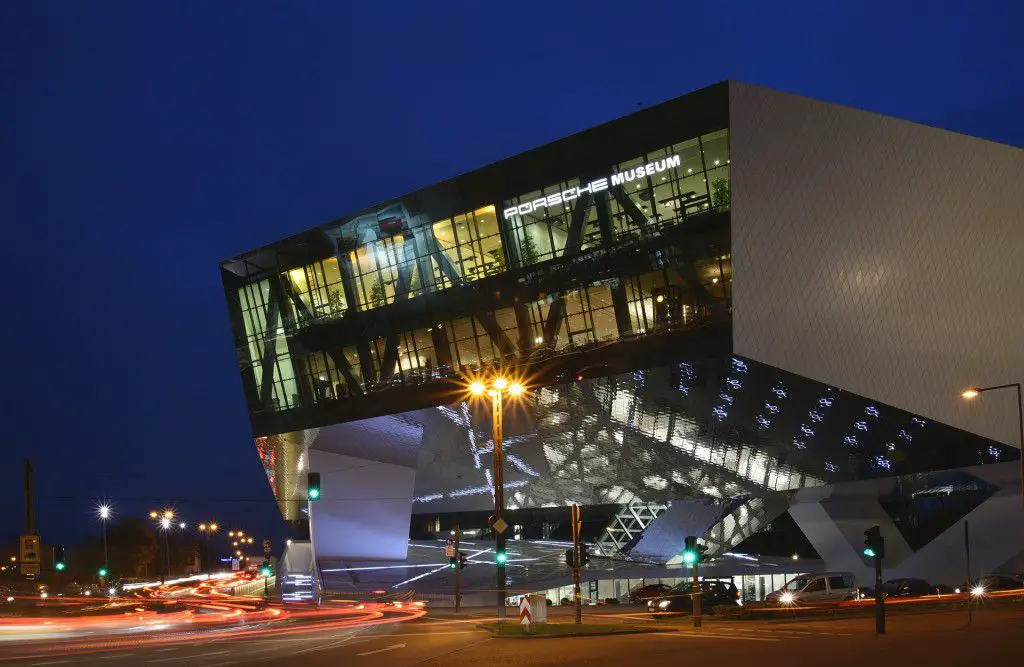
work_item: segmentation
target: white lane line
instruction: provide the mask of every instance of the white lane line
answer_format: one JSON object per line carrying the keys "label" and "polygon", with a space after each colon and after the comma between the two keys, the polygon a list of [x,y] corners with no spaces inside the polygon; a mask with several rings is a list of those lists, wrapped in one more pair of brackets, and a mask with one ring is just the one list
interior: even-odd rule
{"label": "white lane line", "polygon": [[385,652],[397,649],[403,648],[407,645],[404,643],[394,645],[381,649],[355,654],[361,657]]}
{"label": "white lane line", "polygon": [[30,663],[33,665],[47,665],[62,664],[70,662],[70,660],[57,660],[55,661],[50,661],[38,662]]}
{"label": "white lane line", "polygon": [[105,656],[101,656],[100,659],[105,659],[105,660],[122,658],[137,655],[134,653],[120,653],[122,654],[117,654]]}
{"label": "white lane line", "polygon": [[172,657],[155,660],[151,660],[148,662],[155,663],[188,660],[192,660],[205,657],[227,654],[229,651],[225,650],[221,651],[211,652],[200,654]]}
{"label": "white lane line", "polygon": [[[334,649],[357,637],[357,635],[351,635],[340,640],[329,643],[325,645],[316,645],[312,647],[293,652],[291,655],[296,655],[310,652]],[[304,638],[308,641],[315,641],[315,638]]]}

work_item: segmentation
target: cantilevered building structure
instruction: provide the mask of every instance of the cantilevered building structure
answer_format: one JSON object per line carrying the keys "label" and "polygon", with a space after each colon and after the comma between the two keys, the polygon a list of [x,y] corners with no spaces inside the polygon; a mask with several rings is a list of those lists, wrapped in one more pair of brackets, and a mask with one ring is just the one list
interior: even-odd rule
{"label": "cantilevered building structure", "polygon": [[[321,472],[324,498],[314,505],[313,542],[322,568],[348,571],[361,560],[408,564],[419,557],[409,538],[447,535],[451,516],[484,517],[494,505],[489,408],[466,399],[464,380],[499,369],[528,379],[532,392],[505,410],[505,494],[513,521],[522,521],[526,544],[537,521],[545,539],[569,502],[584,505],[594,551],[614,563],[675,564],[686,534],[699,534],[715,558],[744,552],[779,521],[795,524],[822,566],[866,578],[871,565],[860,556],[864,529],[879,524],[887,541],[886,576],[913,575],[959,584],[964,520],[971,521],[973,567],[979,573],[1023,569],[1024,531],[1015,392],[989,392],[969,403],[959,396],[963,387],[1024,381],[1024,274],[1018,256],[1024,246],[1024,156],[1021,149],[755,86],[726,81],[342,218],[222,263],[222,275],[256,447],[286,520],[305,523],[305,472]],[[511,568],[512,587],[530,588],[532,575]]]}

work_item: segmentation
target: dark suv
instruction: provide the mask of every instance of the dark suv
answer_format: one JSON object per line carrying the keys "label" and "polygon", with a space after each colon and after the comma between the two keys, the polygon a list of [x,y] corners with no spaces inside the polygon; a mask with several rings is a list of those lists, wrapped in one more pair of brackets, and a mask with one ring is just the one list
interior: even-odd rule
{"label": "dark suv", "polygon": [[[739,592],[734,583],[730,581],[710,580],[700,581],[701,595],[701,606],[704,613],[713,613],[713,607],[717,605],[737,605],[739,600]],[[648,601],[648,612],[653,613],[665,613],[692,612],[692,582],[684,582],[672,588],[663,596]]]}

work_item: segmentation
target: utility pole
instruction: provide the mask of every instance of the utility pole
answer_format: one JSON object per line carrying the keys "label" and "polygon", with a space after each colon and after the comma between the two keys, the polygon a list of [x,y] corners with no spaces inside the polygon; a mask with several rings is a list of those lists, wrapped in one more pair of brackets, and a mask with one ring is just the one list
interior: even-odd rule
{"label": "utility pole", "polygon": [[573,545],[573,561],[572,565],[573,575],[575,618],[575,624],[581,624],[582,620],[582,603],[580,573],[581,561],[581,548],[582,542],[581,535],[582,531],[581,514],[581,506],[574,504],[571,507],[571,518]]}
{"label": "utility pole", "polygon": [[461,596],[460,581],[460,573],[462,568],[462,564],[460,546],[460,527],[458,522],[454,523],[455,543],[455,555],[456,559],[455,578],[455,599],[454,604],[456,613],[460,612],[460,600]]}

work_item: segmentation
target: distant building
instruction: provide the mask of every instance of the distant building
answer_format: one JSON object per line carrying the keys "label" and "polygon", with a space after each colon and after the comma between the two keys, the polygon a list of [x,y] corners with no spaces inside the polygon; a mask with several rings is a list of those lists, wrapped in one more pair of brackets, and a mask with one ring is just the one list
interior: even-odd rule
{"label": "distant building", "polygon": [[684,536],[699,534],[715,558],[756,543],[772,522],[793,522],[827,568],[869,578],[870,564],[860,555],[865,528],[878,524],[887,540],[886,576],[915,575],[957,585],[963,578],[963,520],[970,520],[975,573],[1023,568],[1024,537],[1013,392],[994,392],[968,404],[958,396],[962,387],[1024,381],[1024,269],[1024,152],[1015,148],[750,85],[728,82],[700,90],[343,218],[222,263],[222,274],[256,446],[286,520],[303,523],[306,470],[323,474],[323,498],[315,505],[314,540],[320,562],[407,561],[410,534],[444,536],[454,515],[486,517],[493,503],[489,409],[465,398],[465,380],[497,369],[528,379],[530,400],[509,403],[505,411],[506,501],[539,537],[572,501],[603,522],[589,532],[597,551],[607,557],[661,565],[678,563]]}

